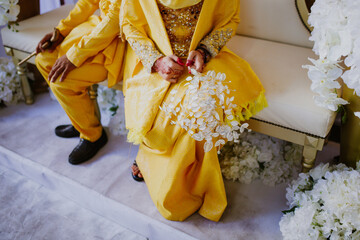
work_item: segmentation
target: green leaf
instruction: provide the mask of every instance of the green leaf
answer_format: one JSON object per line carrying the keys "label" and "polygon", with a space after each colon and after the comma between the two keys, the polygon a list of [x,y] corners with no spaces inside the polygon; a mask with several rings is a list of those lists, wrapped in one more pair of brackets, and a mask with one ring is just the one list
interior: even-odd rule
{"label": "green leaf", "polygon": [[339,105],[337,112],[341,114],[342,115],[341,119],[341,123],[344,124],[346,123],[348,118],[348,114],[346,108],[345,109],[344,105]]}
{"label": "green leaf", "polygon": [[113,111],[112,116],[115,116],[118,108],[120,107],[117,105],[115,106],[113,106],[109,108],[109,109],[112,113]]}
{"label": "green leaf", "polygon": [[295,211],[296,208],[298,208],[298,206],[294,206],[294,207],[288,210],[285,210],[281,212],[284,214],[291,213]]}

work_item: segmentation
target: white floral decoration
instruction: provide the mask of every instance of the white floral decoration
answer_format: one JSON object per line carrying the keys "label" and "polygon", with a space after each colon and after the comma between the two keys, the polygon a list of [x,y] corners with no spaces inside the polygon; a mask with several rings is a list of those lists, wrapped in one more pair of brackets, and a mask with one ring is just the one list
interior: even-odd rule
{"label": "white floral decoration", "polygon": [[287,189],[286,197],[291,210],[286,211],[280,222],[280,229],[285,240],[296,240],[337,239],[341,240],[360,239],[360,169],[355,170],[342,164],[334,166],[329,166],[329,164],[321,164],[307,174],[301,173],[298,179],[291,184]]}
{"label": "white floral decoration", "polygon": [[219,156],[220,164],[224,177],[229,180],[238,181],[242,183],[249,184],[255,180],[259,179],[265,184],[271,186],[285,182],[288,182],[296,177],[301,170],[302,148],[301,146],[294,144],[258,133],[252,132],[245,132],[240,136],[239,143],[228,142],[221,150],[221,152]]}
{"label": "white floral decoration", "polygon": [[123,136],[127,135],[127,130],[125,126],[124,100],[123,92],[117,90],[111,89],[105,86],[99,85],[98,88],[98,95],[97,99],[101,113],[101,120],[103,126],[108,126],[111,133],[115,135],[123,135]]}
{"label": "white floral decoration", "polygon": [[[171,124],[177,124],[184,129],[197,141],[201,141],[205,140],[204,151],[209,152],[214,146],[219,150],[221,146],[225,144],[225,140],[230,141],[238,142],[240,135],[248,127],[247,123],[241,124],[236,118],[235,112],[238,105],[232,103],[235,97],[229,96],[230,92],[229,88],[225,83],[226,76],[223,72],[217,74],[213,71],[208,71],[205,75],[192,70],[193,75],[186,78],[185,86],[188,86],[185,93],[184,100],[174,98],[179,89],[174,89],[169,93],[172,95],[168,104],[165,103],[159,108],[163,111],[172,119]],[[223,112],[220,116],[219,111]],[[215,144],[212,143],[216,140]]]}
{"label": "white floral decoration", "polygon": [[[308,22],[313,28],[311,35],[310,40],[314,41],[313,51],[319,56],[319,60],[309,59],[313,65],[307,65],[303,67],[308,69],[308,76],[312,81],[311,90],[317,94],[314,98],[316,104],[322,107],[330,109],[332,111],[336,111],[340,105],[348,104],[348,102],[338,96],[338,90],[342,87],[336,80],[341,77],[346,85],[351,89],[354,89],[354,93],[360,96],[360,31],[359,27],[360,23],[360,2],[352,0],[316,0],[312,7]],[[343,62],[346,66],[347,70],[342,69],[339,64]],[[358,113],[356,116],[360,117]]]}
{"label": "white floral decoration", "polygon": [[17,20],[17,17],[20,11],[20,8],[18,4],[18,0],[0,0],[0,26],[8,24],[8,28],[12,28],[12,30],[15,30],[13,25],[11,24]]}
{"label": "white floral decoration", "polygon": [[14,63],[7,58],[0,58],[0,102],[2,101],[6,104],[15,104],[19,102],[21,100],[23,100],[23,96],[21,88],[20,79],[17,73]]}

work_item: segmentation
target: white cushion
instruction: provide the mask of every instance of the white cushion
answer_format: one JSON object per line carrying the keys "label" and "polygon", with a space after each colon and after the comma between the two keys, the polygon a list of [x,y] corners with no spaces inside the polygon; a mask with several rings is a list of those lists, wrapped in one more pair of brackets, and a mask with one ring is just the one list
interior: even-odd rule
{"label": "white cushion", "polygon": [[65,5],[61,7],[47,13],[30,18],[20,22],[17,28],[20,32],[14,32],[8,29],[9,28],[4,28],[1,30],[1,34],[4,46],[6,46],[30,53],[34,51],[38,43],[46,33],[53,31],[53,28],[57,26],[60,20],[66,17],[69,13],[73,7],[73,5]]}
{"label": "white cushion", "polygon": [[297,12],[294,0],[240,0],[240,17],[241,21],[237,30],[237,33],[243,35],[290,44],[308,47],[312,47],[313,43],[308,40],[310,34],[303,25]]}
{"label": "white cushion", "polygon": [[311,82],[307,76],[307,70],[302,68],[302,65],[309,63],[307,57],[315,57],[311,49],[263,40],[236,35],[230,41],[227,46],[242,58],[248,61],[260,79],[264,86],[269,106],[253,117],[299,131],[312,134],[321,137],[326,137],[335,119],[336,114],[333,112],[315,105],[313,98],[314,94],[310,89]]}

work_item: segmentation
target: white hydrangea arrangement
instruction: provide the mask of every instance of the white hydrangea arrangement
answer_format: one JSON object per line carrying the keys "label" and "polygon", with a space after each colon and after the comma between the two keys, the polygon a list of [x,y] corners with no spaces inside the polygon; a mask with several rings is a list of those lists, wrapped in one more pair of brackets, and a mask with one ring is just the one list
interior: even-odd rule
{"label": "white hydrangea arrangement", "polygon": [[259,179],[265,184],[271,186],[285,182],[288,182],[296,177],[301,170],[302,148],[301,146],[258,133],[250,132],[246,132],[241,135],[239,143],[228,142],[221,150],[219,157],[222,172],[225,178],[235,181],[236,180],[242,183],[249,184],[255,180]]}
{"label": "white hydrangea arrangement", "polygon": [[103,126],[108,126],[111,133],[115,135],[127,135],[127,130],[125,126],[124,102],[124,97],[121,91],[114,90],[109,88],[105,86],[99,85],[98,90],[98,95],[97,99],[101,113],[101,120]]}
{"label": "white hydrangea arrangement", "polygon": [[[360,96],[360,5],[360,1],[348,0],[316,0],[312,7],[308,22],[313,28],[311,35],[310,40],[314,41],[313,51],[319,56],[319,59],[310,59],[313,65],[303,66],[308,69],[308,75],[312,82],[311,90],[318,94],[314,98],[317,105],[327,108],[333,111],[337,111],[339,105],[344,105],[349,103],[338,96],[337,92],[341,87],[337,79],[341,77],[346,85],[353,90],[356,95]],[[346,65],[345,71],[340,65],[342,62]],[[355,115],[360,117],[360,112],[356,112]]]}
{"label": "white hydrangea arrangement", "polygon": [[286,196],[290,210],[286,211],[280,222],[280,229],[285,240],[315,240],[319,239],[342,240],[351,240],[360,239],[360,164],[358,163],[357,171],[342,164],[332,166],[321,164],[307,174],[301,173],[298,179],[292,182],[291,186],[287,188],[287,192]]}
{"label": "white hydrangea arrangement", "polygon": [[12,31],[16,31],[14,28],[14,24],[12,23],[15,23],[17,19],[17,17],[20,11],[20,7],[18,4],[18,0],[0,0],[0,26],[4,25],[8,25],[8,28],[14,30]]}
{"label": "white hydrangea arrangement", "polygon": [[13,62],[6,58],[0,58],[0,102],[2,102],[6,104],[15,104],[19,102],[21,100],[23,100],[23,96],[21,88],[20,78],[17,74],[16,68]]}
{"label": "white hydrangea arrangement", "polygon": [[[208,71],[205,75],[192,70],[193,76],[186,77],[185,86],[188,86],[185,93],[184,99],[175,99],[178,89],[174,89],[169,93],[172,95],[168,104],[164,103],[160,108],[168,116],[173,119],[170,123],[177,124],[184,129],[197,141],[201,141],[205,140],[204,151],[209,152],[214,146],[219,150],[221,146],[225,144],[225,140],[230,141],[238,142],[240,135],[248,127],[247,123],[241,124],[236,118],[235,112],[238,105],[232,103],[235,97],[229,96],[230,91],[225,81],[226,77],[225,73],[215,73],[215,71]],[[219,111],[224,114],[218,114]]]}

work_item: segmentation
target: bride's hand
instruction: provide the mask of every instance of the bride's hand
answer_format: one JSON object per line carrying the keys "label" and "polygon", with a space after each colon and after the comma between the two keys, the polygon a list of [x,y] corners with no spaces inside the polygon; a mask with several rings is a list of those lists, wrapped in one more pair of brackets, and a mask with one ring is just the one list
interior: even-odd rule
{"label": "bride's hand", "polygon": [[158,72],[161,77],[166,80],[172,83],[177,83],[178,79],[183,73],[185,66],[184,68],[184,63],[182,63],[180,58],[174,55],[169,55],[171,56],[160,57],[162,58],[157,59],[155,63],[154,62],[153,71],[154,71]]}
{"label": "bride's hand", "polygon": [[188,68],[189,73],[192,70],[190,69],[195,69],[196,71],[201,73],[202,72],[205,65],[205,63],[204,54],[200,51],[202,50],[194,50],[190,52],[187,60],[186,65]]}

